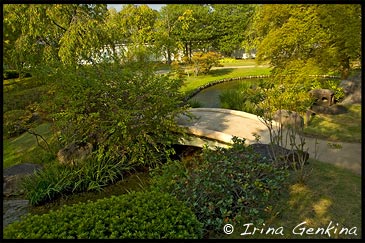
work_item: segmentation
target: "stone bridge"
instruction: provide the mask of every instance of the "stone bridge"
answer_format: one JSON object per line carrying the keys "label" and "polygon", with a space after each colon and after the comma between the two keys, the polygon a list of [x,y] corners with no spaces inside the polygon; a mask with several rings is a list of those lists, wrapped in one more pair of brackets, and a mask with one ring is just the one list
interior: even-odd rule
{"label": "stone bridge", "polygon": [[[177,118],[177,121],[180,126],[186,127],[187,133],[191,135],[188,139],[182,139],[181,144],[197,146],[201,147],[206,144],[213,149],[217,146],[226,147],[230,146],[233,136],[246,139],[246,144],[258,143],[256,137],[260,138],[260,143],[270,143],[270,139],[269,130],[259,117],[253,114],[234,110],[215,108],[193,108],[188,111],[192,115],[192,119],[184,115]],[[336,142],[336,146],[329,146],[335,142],[305,137],[305,148],[309,153],[311,158],[315,158],[321,161],[338,165],[352,170],[361,174],[361,144],[355,143]],[[278,128],[278,123],[273,122],[273,127]],[[290,148],[289,141],[283,147]],[[299,143],[299,137],[297,137],[297,143]]]}

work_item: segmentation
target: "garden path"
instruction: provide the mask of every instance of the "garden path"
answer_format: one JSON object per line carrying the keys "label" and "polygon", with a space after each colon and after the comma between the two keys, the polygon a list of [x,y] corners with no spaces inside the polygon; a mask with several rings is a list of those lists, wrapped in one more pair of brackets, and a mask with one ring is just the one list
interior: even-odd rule
{"label": "garden path", "polygon": [[[180,116],[177,120],[179,125],[187,127],[189,132],[194,135],[200,137],[204,137],[220,141],[226,143],[231,143],[232,136],[236,136],[241,138],[245,138],[247,144],[257,143],[254,133],[260,136],[260,143],[269,143],[270,139],[269,132],[267,128],[256,115],[244,112],[232,110],[216,108],[192,108],[190,111],[195,118],[191,119],[185,116]],[[350,170],[361,175],[361,143],[332,142],[320,139],[305,137],[305,148],[307,148],[311,158],[315,158],[320,161],[333,164]],[[279,124],[273,123],[274,127]],[[290,145],[285,146],[289,149]],[[317,141],[317,147],[315,145]]]}

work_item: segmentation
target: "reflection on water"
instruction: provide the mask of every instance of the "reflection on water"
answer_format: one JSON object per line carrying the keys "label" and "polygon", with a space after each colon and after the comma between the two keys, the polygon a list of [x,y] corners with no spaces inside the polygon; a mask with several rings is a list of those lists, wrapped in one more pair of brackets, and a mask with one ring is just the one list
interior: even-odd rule
{"label": "reflection on water", "polygon": [[237,80],[218,84],[207,88],[203,90],[190,99],[190,100],[194,100],[200,103],[201,107],[206,108],[221,108],[220,100],[219,95],[224,91],[235,89],[237,89],[245,83],[253,83],[251,84],[258,83],[261,79],[246,79],[242,80]]}

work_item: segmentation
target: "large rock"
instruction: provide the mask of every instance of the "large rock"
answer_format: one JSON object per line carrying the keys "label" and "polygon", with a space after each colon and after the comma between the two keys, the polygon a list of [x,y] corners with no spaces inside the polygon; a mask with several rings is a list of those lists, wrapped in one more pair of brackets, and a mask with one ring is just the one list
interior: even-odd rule
{"label": "large rock", "polygon": [[304,120],[297,112],[285,110],[277,110],[273,117],[273,120],[280,123],[285,127],[290,127],[299,128],[303,128],[304,124]]}
{"label": "large rock", "polygon": [[74,165],[81,161],[85,159],[91,154],[93,147],[94,146],[90,143],[71,143],[71,144],[64,148],[58,151],[57,156],[58,161],[62,164],[70,165]]}
{"label": "large rock", "polygon": [[357,82],[354,80],[342,80],[340,84],[338,85],[343,89],[345,96],[346,96],[355,92],[355,91],[358,87],[358,82]]}
{"label": "large rock", "polygon": [[335,103],[334,92],[334,91],[327,89],[314,89],[309,92],[309,93],[315,100],[315,105],[324,106],[330,106],[334,104]]}
{"label": "large rock", "polygon": [[255,152],[260,155],[260,157],[264,158],[269,162],[273,163],[276,162],[278,166],[287,166],[292,167],[293,163],[297,163],[297,167],[301,162],[306,163],[309,158],[309,153],[305,151],[291,150],[285,148],[277,145],[263,144],[255,143],[257,144],[253,144],[249,145],[253,150]]}
{"label": "large rock", "polygon": [[360,104],[361,104],[361,103],[362,98],[361,89],[357,89],[359,90],[354,91],[354,93],[352,93],[346,96],[341,102],[342,105]]}
{"label": "large rock", "polygon": [[27,214],[29,210],[29,201],[27,200],[3,200],[3,228],[12,223],[21,219],[21,216],[23,216]]}
{"label": "large rock", "polygon": [[314,113],[319,114],[326,114],[335,115],[340,114],[347,113],[347,108],[342,105],[336,104],[337,105],[327,106],[323,106],[313,105],[310,110]]}
{"label": "large rock", "polygon": [[41,165],[26,163],[22,164],[20,164],[4,169],[3,174],[3,195],[6,197],[19,196],[24,194],[24,191],[22,189],[20,184],[22,180],[25,176],[30,175],[41,169],[42,167]]}

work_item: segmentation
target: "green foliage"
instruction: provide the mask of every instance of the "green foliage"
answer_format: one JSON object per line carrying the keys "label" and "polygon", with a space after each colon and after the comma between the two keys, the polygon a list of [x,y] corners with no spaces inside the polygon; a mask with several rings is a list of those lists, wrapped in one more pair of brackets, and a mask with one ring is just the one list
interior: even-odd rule
{"label": "green foliage", "polygon": [[26,131],[26,124],[29,123],[32,114],[28,111],[22,110],[12,110],[4,113],[3,136],[8,137],[13,137],[18,136]]}
{"label": "green foliage", "polygon": [[226,56],[230,56],[232,53],[234,51],[241,47],[242,42],[247,38],[245,32],[250,21],[254,13],[254,5],[248,4],[212,4],[211,6],[213,10],[211,14],[213,19],[212,24],[214,27],[214,37],[213,44],[214,48],[218,50]]}
{"label": "green foliage", "polygon": [[263,101],[264,95],[260,89],[258,85],[264,81],[261,80],[257,80],[257,85],[252,82],[244,82],[234,89],[227,90],[222,92],[220,96],[221,106],[223,108],[238,110],[254,114],[260,114],[259,108],[258,108],[257,104]]}
{"label": "green foliage", "polygon": [[60,137],[64,145],[74,142],[89,142],[95,145],[99,156],[117,160],[122,160],[131,165],[153,165],[159,162],[161,158],[167,156],[164,152],[168,153],[169,146],[178,137],[172,132],[180,129],[173,118],[185,109],[181,104],[182,97],[178,90],[181,84],[181,80],[155,74],[150,67],[150,63],[133,62],[122,66],[115,64],[102,64],[91,67],[83,66],[74,71],[64,70],[61,74],[60,81],[56,83],[55,93],[49,96],[52,103],[43,105],[53,116],[56,122],[56,126],[61,133]]}
{"label": "green foliage", "polygon": [[332,5],[324,4],[320,5],[300,4],[288,4],[286,5],[263,5],[259,6],[252,24],[252,30],[256,42],[257,52],[257,59],[260,61],[269,61],[273,66],[282,71],[289,70],[290,63],[301,61],[304,68],[307,64],[313,66],[312,63],[319,67],[321,71],[325,73],[331,71],[341,72],[343,78],[347,77],[350,71],[352,61],[360,59],[361,53],[361,6],[356,4],[342,5]]}
{"label": "green foliage", "polygon": [[95,202],[81,203],[71,206],[66,206],[56,211],[41,215],[29,215],[20,221],[7,226],[4,230],[4,238],[9,239],[96,239],[171,239],[202,238],[202,225],[198,221],[193,213],[183,203],[178,201],[173,197],[167,194],[155,192],[132,192],[132,193],[99,200]]}
{"label": "green foliage", "polygon": [[30,68],[35,72],[41,72],[43,67],[47,65],[57,68],[61,62],[68,64],[76,64],[80,59],[89,60],[99,53],[94,50],[100,50],[108,39],[102,25],[103,20],[107,11],[106,4],[6,4],[4,7],[4,63],[14,69],[21,71],[26,68]]}
{"label": "green foliage", "polygon": [[333,79],[329,80],[316,80],[316,81],[312,83],[312,89],[329,89],[333,91],[334,91],[334,95],[335,99],[337,102],[342,100],[344,97],[345,96],[343,88],[339,86],[341,80],[337,79]]}
{"label": "green foliage", "polygon": [[204,225],[204,230],[213,230],[217,232],[221,230],[225,222],[249,222],[262,223],[264,218],[268,216],[273,201],[279,194],[287,177],[287,173],[285,170],[276,168],[271,164],[265,162],[248,147],[244,146],[244,141],[235,137],[233,147],[229,149],[219,148],[215,151],[204,148],[201,161],[195,161],[194,165],[191,169],[178,162],[170,162],[162,167],[162,172],[157,170],[153,172],[152,188],[159,191],[169,192],[187,205],[192,208],[197,217]]}
{"label": "green foliage", "polygon": [[39,171],[34,175],[25,178],[22,184],[25,191],[27,199],[29,200],[31,205],[38,205],[54,199],[59,196],[74,192],[93,191],[100,191],[105,186],[116,181],[118,179],[122,178],[122,175],[129,169],[123,162],[114,163],[106,159],[97,159],[93,157],[85,161],[80,165],[71,167],[71,166],[60,165],[55,163],[51,164],[43,170]]}
{"label": "green foliage", "polygon": [[189,101],[188,99],[188,103],[191,108],[198,108],[202,106],[200,102],[194,99],[190,99]]}
{"label": "green foliage", "polygon": [[200,74],[207,74],[213,66],[218,66],[220,65],[219,60],[221,58],[220,54],[213,52],[209,52],[205,53],[201,52],[194,52],[194,53],[191,60],[194,68],[194,72],[197,77]]}

